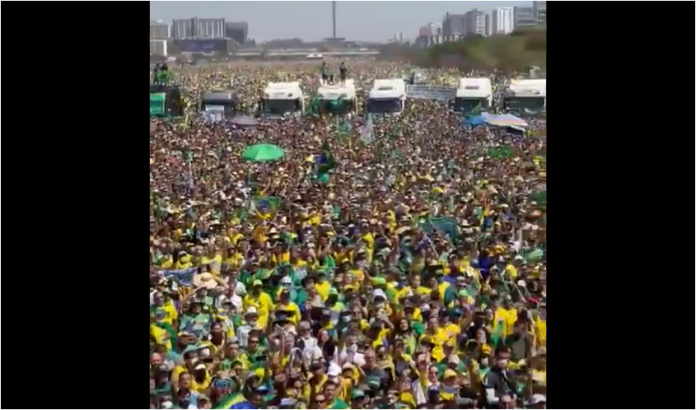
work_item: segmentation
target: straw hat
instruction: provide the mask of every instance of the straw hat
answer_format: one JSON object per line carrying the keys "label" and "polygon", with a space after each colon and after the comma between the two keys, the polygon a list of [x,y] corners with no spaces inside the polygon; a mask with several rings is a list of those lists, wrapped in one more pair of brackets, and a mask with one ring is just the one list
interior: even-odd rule
{"label": "straw hat", "polygon": [[211,273],[205,272],[206,273],[197,274],[193,276],[192,281],[195,287],[203,287],[208,289],[212,289],[218,286],[217,282]]}

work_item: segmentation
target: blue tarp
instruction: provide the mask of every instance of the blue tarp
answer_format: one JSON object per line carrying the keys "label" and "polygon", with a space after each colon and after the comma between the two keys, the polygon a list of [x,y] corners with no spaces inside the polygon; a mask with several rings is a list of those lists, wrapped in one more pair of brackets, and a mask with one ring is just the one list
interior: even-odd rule
{"label": "blue tarp", "polygon": [[486,122],[483,116],[479,115],[472,115],[464,118],[461,123],[462,126],[472,126],[474,127],[482,125]]}
{"label": "blue tarp", "polygon": [[476,127],[485,124],[490,126],[512,128],[522,132],[528,125],[526,121],[516,116],[509,114],[505,114],[497,115],[484,112],[479,115],[473,115],[467,116],[459,123],[463,127],[467,126]]}

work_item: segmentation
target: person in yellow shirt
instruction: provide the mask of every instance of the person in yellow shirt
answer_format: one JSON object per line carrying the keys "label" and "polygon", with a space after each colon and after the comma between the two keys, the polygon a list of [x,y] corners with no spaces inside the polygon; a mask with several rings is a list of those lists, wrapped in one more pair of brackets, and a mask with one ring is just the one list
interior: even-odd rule
{"label": "person in yellow shirt", "polygon": [[325,373],[325,368],[322,362],[315,362],[310,365],[310,376],[308,380],[308,383],[311,389],[311,396],[314,396],[323,390],[324,385],[328,379],[328,377]]}
{"label": "person in yellow shirt", "polygon": [[462,311],[458,309],[454,309],[449,312],[445,310],[440,311],[439,318],[439,326],[448,336],[450,343],[457,338],[461,331],[461,328],[459,324],[459,320],[462,314]]}
{"label": "person in yellow shirt", "polygon": [[445,357],[444,346],[450,338],[446,331],[438,326],[438,317],[430,317],[428,321],[428,326],[425,333],[420,337],[419,342],[422,343],[431,344],[432,346],[431,356],[438,362],[442,361]]}
{"label": "person in yellow shirt", "polygon": [[233,268],[240,268],[242,264],[244,259],[243,255],[239,252],[237,250],[234,246],[229,246],[227,249],[225,258],[224,259],[225,264]]}
{"label": "person in yellow shirt", "polygon": [[323,303],[328,299],[331,288],[332,288],[331,283],[326,280],[326,272],[321,270],[317,272],[315,285],[314,286],[317,292],[321,296]]}
{"label": "person in yellow shirt", "polygon": [[186,253],[187,252],[183,250],[179,252],[177,261],[174,265],[174,269],[176,270],[180,270],[187,269],[193,267],[193,264],[191,256]]}
{"label": "person in yellow shirt", "polygon": [[301,318],[301,313],[298,305],[290,301],[290,289],[282,287],[280,295],[280,299],[278,303],[275,307],[275,312],[279,312],[283,311],[288,313],[288,321],[295,325],[298,323]]}
{"label": "person in yellow shirt", "polygon": [[153,294],[153,304],[150,308],[150,319],[152,323],[157,320],[172,325],[175,329],[177,326],[178,312],[171,299],[165,301],[165,297],[163,292],[158,291]]}
{"label": "person in yellow shirt", "polygon": [[259,280],[254,280],[252,283],[252,291],[244,297],[243,301],[245,310],[252,306],[255,307],[258,313],[258,327],[263,329],[267,326],[270,315],[274,308],[274,304],[270,295],[263,291],[263,283]]}
{"label": "person in yellow shirt", "polygon": [[409,279],[409,284],[408,288],[412,289],[416,294],[423,296],[431,293],[432,289],[428,288],[429,287],[422,286],[422,279],[420,274],[416,272],[412,272]]}
{"label": "person in yellow shirt", "polygon": [[213,246],[209,247],[206,255],[201,258],[201,264],[209,267],[210,272],[215,275],[219,276],[223,259],[222,255],[219,251],[218,253]]}

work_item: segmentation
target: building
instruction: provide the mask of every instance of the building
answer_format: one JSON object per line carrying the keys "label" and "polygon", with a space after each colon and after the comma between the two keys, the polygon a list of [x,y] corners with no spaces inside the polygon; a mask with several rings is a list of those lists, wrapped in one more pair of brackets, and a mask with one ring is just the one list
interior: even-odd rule
{"label": "building", "polygon": [[173,19],[171,27],[171,37],[175,39],[182,39],[193,38],[193,31],[191,19]]}
{"label": "building", "polygon": [[491,14],[491,24],[492,22],[491,32],[493,35],[498,34],[507,34],[511,33],[514,29],[514,16],[512,7],[500,7],[494,9]]}
{"label": "building", "polygon": [[175,39],[210,39],[225,38],[226,34],[225,19],[203,18],[199,18],[195,17],[190,19],[174,19],[172,23],[172,37]]}
{"label": "building", "polygon": [[435,35],[433,28],[431,25],[427,25],[419,28],[418,35],[418,37],[430,37],[434,35]]}
{"label": "building", "polygon": [[485,34],[486,36],[490,36],[492,34],[492,30],[491,15],[489,14],[485,14]]}
{"label": "building", "polygon": [[524,27],[537,26],[537,21],[534,17],[533,7],[513,7],[513,22],[514,26],[513,29]]}
{"label": "building", "polygon": [[161,56],[166,57],[168,54],[167,40],[150,40],[150,55]]}
{"label": "building", "polygon": [[486,32],[485,13],[476,9],[474,9],[469,11],[464,14],[463,23],[463,31],[465,36],[478,35],[485,36]]}
{"label": "building", "polygon": [[442,36],[446,38],[463,36],[465,32],[464,29],[464,20],[465,14],[453,14],[447,13],[442,23]]}
{"label": "building", "polygon": [[234,40],[241,45],[246,44],[248,37],[248,22],[226,22],[225,25],[225,37]]}
{"label": "building", "polygon": [[161,21],[150,21],[150,40],[158,40],[165,39],[169,38],[169,26]]}
{"label": "building", "polygon": [[546,1],[533,1],[532,4],[533,14],[537,24],[544,25],[546,24]]}

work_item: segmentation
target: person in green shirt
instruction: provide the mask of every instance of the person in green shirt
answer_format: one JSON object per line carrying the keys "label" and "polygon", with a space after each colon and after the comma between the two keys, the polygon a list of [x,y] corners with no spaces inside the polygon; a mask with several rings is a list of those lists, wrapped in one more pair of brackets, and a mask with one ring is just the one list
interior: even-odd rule
{"label": "person in green shirt", "polygon": [[325,408],[330,409],[346,409],[350,408],[347,403],[339,399],[336,395],[339,386],[334,382],[330,380],[325,383],[324,388],[324,395],[326,399],[326,404]]}

